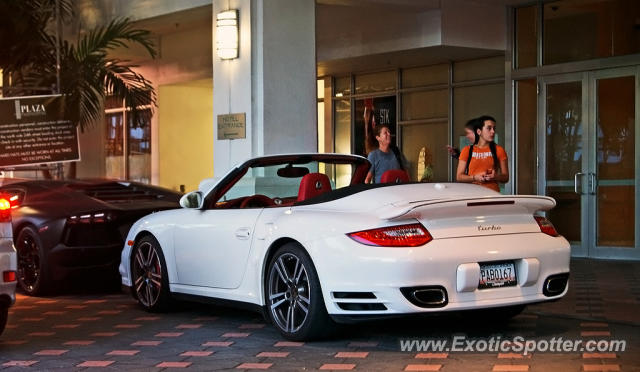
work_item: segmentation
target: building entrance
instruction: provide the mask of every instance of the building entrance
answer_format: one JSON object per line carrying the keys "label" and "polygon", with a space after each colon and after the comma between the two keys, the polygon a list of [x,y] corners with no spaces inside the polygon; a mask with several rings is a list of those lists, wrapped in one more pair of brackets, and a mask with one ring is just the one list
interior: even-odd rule
{"label": "building entrance", "polygon": [[538,152],[542,157],[538,171],[538,189],[557,200],[558,206],[550,212],[551,219],[561,233],[571,242],[573,255],[600,258],[615,258],[640,259],[639,223],[640,199],[638,192],[640,158],[635,144],[639,143],[640,67],[607,70],[542,77],[542,90],[539,97]]}

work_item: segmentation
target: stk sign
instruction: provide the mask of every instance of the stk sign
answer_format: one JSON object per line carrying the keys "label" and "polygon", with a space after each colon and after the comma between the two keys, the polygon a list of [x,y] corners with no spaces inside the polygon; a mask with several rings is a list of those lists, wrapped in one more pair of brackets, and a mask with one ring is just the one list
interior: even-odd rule
{"label": "stk sign", "polygon": [[0,167],[6,167],[33,164],[73,161],[80,160],[77,127],[69,120],[64,117],[64,97],[60,95],[45,96],[14,97],[0,99]]}

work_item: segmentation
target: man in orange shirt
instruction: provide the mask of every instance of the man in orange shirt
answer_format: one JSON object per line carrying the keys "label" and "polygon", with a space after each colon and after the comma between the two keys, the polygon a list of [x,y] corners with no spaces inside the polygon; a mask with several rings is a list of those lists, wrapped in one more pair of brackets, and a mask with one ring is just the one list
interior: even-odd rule
{"label": "man in orange shirt", "polygon": [[472,183],[484,186],[497,192],[501,191],[498,183],[505,183],[509,181],[508,159],[504,148],[494,143],[496,123],[495,118],[488,116],[482,116],[476,119],[475,135],[475,141],[474,145],[463,148],[460,154],[456,178],[458,182],[465,182]]}

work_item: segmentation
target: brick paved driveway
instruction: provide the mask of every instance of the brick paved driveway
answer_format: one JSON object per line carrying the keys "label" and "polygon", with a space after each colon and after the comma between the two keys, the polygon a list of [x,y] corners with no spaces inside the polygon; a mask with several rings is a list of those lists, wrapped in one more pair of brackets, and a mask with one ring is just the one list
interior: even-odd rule
{"label": "brick paved driveway", "polygon": [[[185,369],[189,371],[236,370],[269,370],[452,371],[640,371],[640,322],[594,318],[592,314],[558,310],[569,309],[583,298],[571,292],[566,301],[534,306],[504,325],[490,325],[476,314],[390,320],[345,327],[335,338],[326,341],[303,343],[287,342],[256,313],[201,304],[184,304],[167,314],[149,314],[144,311],[127,295],[117,292],[102,291],[74,292],[47,298],[33,298],[20,295],[10,314],[8,327],[0,338],[0,370],[69,370],[92,369],[151,371]],[[581,352],[555,353],[535,352],[529,354],[492,351],[472,352],[400,351],[400,340],[451,340],[456,336],[463,336],[480,344],[492,339],[510,340],[517,336],[533,340],[549,340],[553,337],[561,337],[566,340],[600,340],[623,339],[628,343],[625,352]]]}

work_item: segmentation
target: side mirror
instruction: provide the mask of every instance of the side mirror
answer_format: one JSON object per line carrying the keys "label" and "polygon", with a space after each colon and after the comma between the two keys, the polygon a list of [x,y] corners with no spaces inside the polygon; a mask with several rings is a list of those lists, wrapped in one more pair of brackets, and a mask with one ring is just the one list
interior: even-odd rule
{"label": "side mirror", "polygon": [[201,191],[192,191],[182,196],[179,202],[180,206],[184,208],[201,209],[204,201],[203,195]]}

